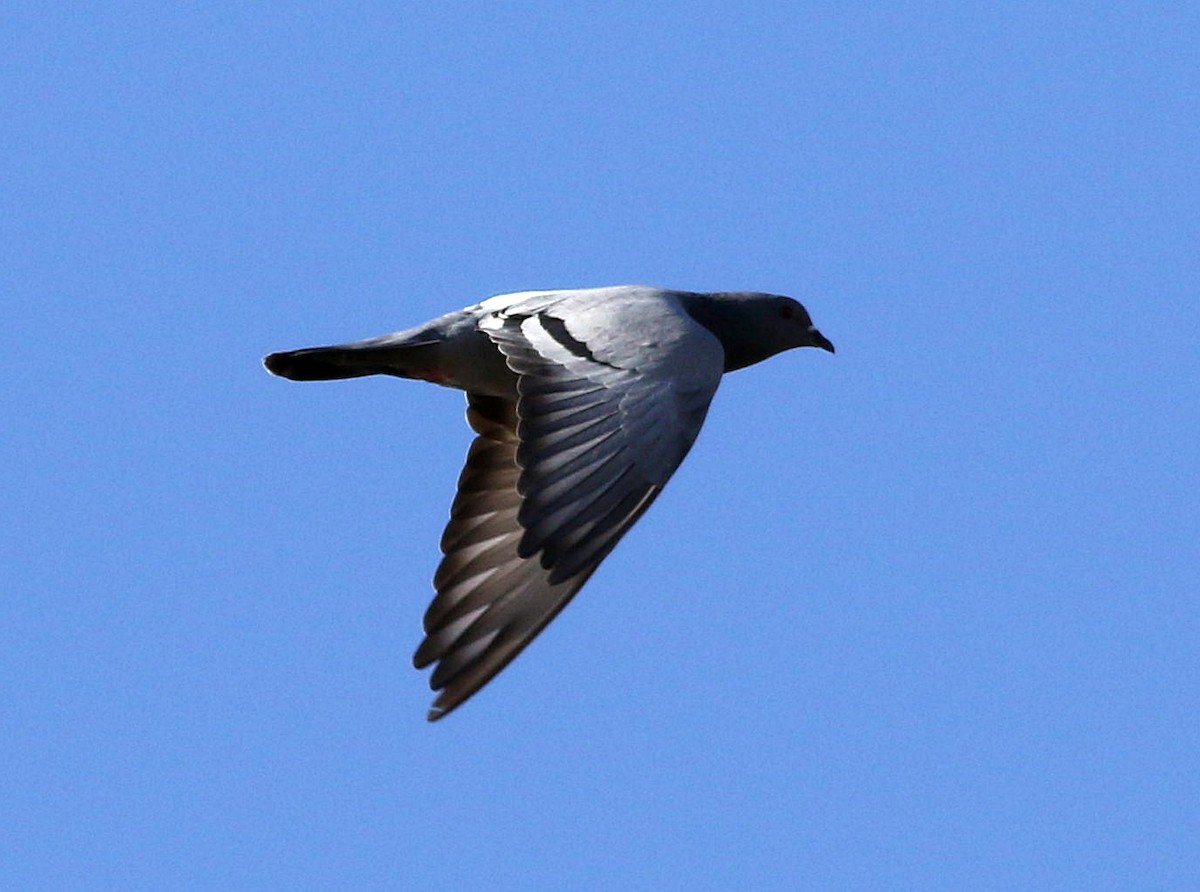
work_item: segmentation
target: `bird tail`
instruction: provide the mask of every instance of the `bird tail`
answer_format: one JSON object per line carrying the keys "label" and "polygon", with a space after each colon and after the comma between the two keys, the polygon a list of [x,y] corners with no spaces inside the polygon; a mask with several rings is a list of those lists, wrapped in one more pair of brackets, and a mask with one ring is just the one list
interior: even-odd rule
{"label": "bird tail", "polygon": [[386,336],[356,343],[303,349],[273,353],[264,358],[263,363],[267,370],[275,375],[297,381],[332,380],[382,374],[414,378],[412,371],[436,366],[436,340],[412,340]]}

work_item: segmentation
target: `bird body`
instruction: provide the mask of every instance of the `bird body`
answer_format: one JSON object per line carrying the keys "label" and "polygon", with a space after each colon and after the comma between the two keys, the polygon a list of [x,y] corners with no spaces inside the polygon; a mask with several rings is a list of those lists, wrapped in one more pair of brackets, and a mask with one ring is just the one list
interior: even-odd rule
{"label": "bird body", "polygon": [[382,374],[423,380],[467,391],[467,421],[475,432],[441,544],[444,557],[434,576],[436,595],[424,618],[425,637],[413,658],[418,669],[436,663],[429,684],[440,692],[428,715],[433,721],[461,704],[511,661],[570,600],[626,531],[648,507],[694,443],[722,374],[794,347],[815,346],[834,351],[798,302],[784,296],[753,293],[700,294],[635,285],[595,289],[522,292],[497,296],[408,330],[352,343],[272,354],[263,361],[271,373],[296,380],[323,380]]}

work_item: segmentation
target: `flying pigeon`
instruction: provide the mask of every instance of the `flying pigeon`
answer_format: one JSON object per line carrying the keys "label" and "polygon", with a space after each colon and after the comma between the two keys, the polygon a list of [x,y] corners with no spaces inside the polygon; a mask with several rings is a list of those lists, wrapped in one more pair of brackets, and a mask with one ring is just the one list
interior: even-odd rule
{"label": "flying pigeon", "polygon": [[816,329],[803,305],[788,297],[761,293],[692,293],[637,285],[578,290],[536,291],[499,295],[410,329],[357,342],[269,354],[263,361],[270,373],[297,381],[339,379],[378,374],[424,380],[467,392],[467,421],[475,432],[441,541],[442,560],[434,575],[435,596],[424,616],[424,637],[412,659],[418,670],[435,663],[429,686],[439,693],[426,716],[431,722],[448,714],[494,677],[566,606],[621,538],[651,504],[694,443],[722,375],[795,347],[817,347],[832,353],[834,345]]}

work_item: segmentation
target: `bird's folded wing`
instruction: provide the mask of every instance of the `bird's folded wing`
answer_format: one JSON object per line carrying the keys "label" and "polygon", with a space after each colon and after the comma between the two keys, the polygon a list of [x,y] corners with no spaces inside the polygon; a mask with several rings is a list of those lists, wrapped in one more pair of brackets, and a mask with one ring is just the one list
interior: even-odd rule
{"label": "bird's folded wing", "polygon": [[469,395],[468,421],[477,434],[468,455],[442,542],[444,558],[435,575],[436,596],[425,616],[425,637],[413,659],[418,668],[437,662],[430,684],[440,692],[428,716],[434,720],[459,705],[511,661],[566,604],[656,496],[692,445],[720,378],[724,358],[717,340],[678,309],[665,305],[604,306],[601,313],[558,303],[527,315],[496,313],[480,323],[519,375],[517,406],[497,398]]}

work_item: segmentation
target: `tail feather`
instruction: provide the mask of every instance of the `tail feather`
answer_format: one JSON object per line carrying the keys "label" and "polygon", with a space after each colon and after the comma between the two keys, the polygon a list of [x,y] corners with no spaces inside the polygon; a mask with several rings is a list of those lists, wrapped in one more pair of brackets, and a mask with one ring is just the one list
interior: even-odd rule
{"label": "tail feather", "polygon": [[264,358],[263,363],[267,370],[275,375],[296,381],[335,380],[379,374],[407,377],[410,370],[429,366],[432,358],[429,354],[432,342],[414,344],[375,346],[358,346],[350,345],[309,348],[273,353]]}
{"label": "tail feather", "polygon": [[267,370],[275,375],[297,381],[332,380],[364,376],[377,372],[349,359],[347,351],[334,348],[308,348],[299,350],[273,353],[264,358],[263,363]]}

